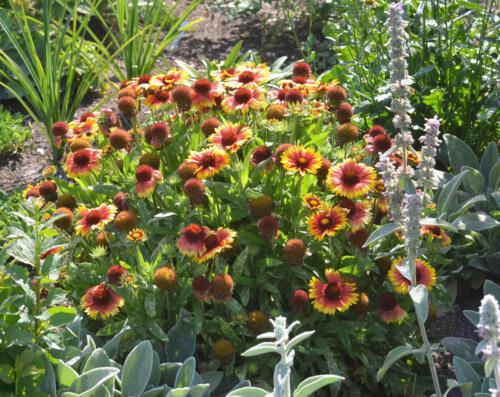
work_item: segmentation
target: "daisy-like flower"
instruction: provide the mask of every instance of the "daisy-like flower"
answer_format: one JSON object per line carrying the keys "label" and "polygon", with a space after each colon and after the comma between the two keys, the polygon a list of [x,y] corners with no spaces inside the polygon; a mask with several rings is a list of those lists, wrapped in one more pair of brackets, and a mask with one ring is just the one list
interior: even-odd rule
{"label": "daisy-like flower", "polygon": [[87,209],[86,207],[81,207],[77,210],[82,218],[78,221],[75,227],[76,234],[84,235],[88,234],[93,230],[102,230],[106,224],[112,221],[117,210],[117,208],[113,205],[109,205],[102,203],[99,207],[91,209]]}
{"label": "daisy-like flower", "polygon": [[172,69],[164,74],[153,75],[149,81],[149,87],[154,88],[152,89],[162,88],[166,90],[171,90],[175,86],[181,84],[187,80],[188,76],[186,72],[180,69]]}
{"label": "daisy-like flower", "polygon": [[313,276],[310,282],[309,296],[313,301],[313,307],[321,313],[332,315],[338,311],[343,312],[358,301],[358,296],[355,284],[344,281],[338,272],[333,269],[325,269],[325,275],[328,282],[325,283]]}
{"label": "daisy-like flower", "polygon": [[281,162],[285,170],[292,172],[299,172],[302,176],[306,173],[316,174],[318,169],[321,167],[322,161],[321,156],[311,148],[305,148],[302,146],[292,146],[283,153],[281,157]]}
{"label": "daisy-like flower", "polygon": [[127,235],[128,240],[132,241],[133,243],[137,243],[137,244],[141,243],[147,239],[147,236],[144,230],[139,228],[135,228],[131,230],[130,230]]}
{"label": "daisy-like flower", "polygon": [[451,239],[446,233],[444,229],[437,226],[430,226],[426,225],[421,228],[421,231],[422,235],[426,235],[430,237],[434,240],[439,240],[442,244],[444,246],[449,246],[451,243]]}
{"label": "daisy-like flower", "polygon": [[65,165],[65,170],[67,175],[73,178],[86,176],[90,174],[99,167],[99,160],[101,156],[100,150],[88,148],[84,148],[68,154]]}
{"label": "daisy-like flower", "polygon": [[89,288],[81,299],[81,307],[91,319],[95,319],[99,318],[104,320],[112,316],[116,315],[124,304],[124,299],[103,283]]}
{"label": "daisy-like flower", "polygon": [[220,96],[220,86],[218,82],[212,82],[209,80],[204,78],[198,80],[194,82],[191,88],[193,89],[192,104],[195,108],[199,109],[210,108],[216,104],[216,97]]}
{"label": "daisy-like flower", "polygon": [[[399,257],[393,261],[391,268],[388,273],[388,277],[396,292],[403,294],[408,293],[411,284],[410,280],[406,279],[397,267],[404,264],[405,258]],[[421,259],[417,258],[415,261],[416,271],[416,284],[419,285],[421,284],[425,286],[430,290],[436,283],[436,271],[429,263]]]}
{"label": "daisy-like flower", "polygon": [[233,112],[239,110],[245,112],[251,109],[257,109],[263,106],[263,96],[261,90],[257,86],[253,85],[246,85],[239,88],[232,93],[232,95],[228,96],[224,99],[222,103],[223,109],[227,112]]}
{"label": "daisy-like flower", "polygon": [[232,244],[237,233],[230,229],[224,228],[218,228],[216,232],[211,233],[206,236],[204,244],[205,244],[205,250],[203,254],[194,257],[194,261],[201,263],[206,261],[214,257],[226,249],[231,247]]}
{"label": "daisy-like flower", "polygon": [[220,172],[221,170],[229,165],[230,159],[227,153],[223,150],[216,147],[208,148],[199,152],[192,152],[186,163],[196,165],[195,174],[198,179],[206,179]]}
{"label": "daisy-like flower", "polygon": [[81,119],[73,121],[69,123],[69,132],[68,137],[73,138],[78,136],[81,137],[89,137],[93,136],[97,134],[99,130],[98,119],[94,114],[83,115],[86,116]]}
{"label": "daisy-like flower", "polygon": [[357,162],[351,159],[349,159],[331,168],[327,177],[326,184],[332,192],[340,196],[352,199],[361,197],[365,195],[373,189],[375,184],[376,176],[375,172],[373,168]]}
{"label": "daisy-like flower", "polygon": [[348,211],[347,216],[347,220],[351,228],[351,232],[355,232],[361,229],[371,221],[372,217],[371,209],[371,205],[368,201],[355,202],[351,200],[347,199],[341,199],[340,206]]}
{"label": "daisy-like flower", "polygon": [[162,181],[163,177],[160,171],[156,170],[150,166],[145,164],[137,166],[135,173],[136,179],[136,190],[138,197],[148,197],[154,190],[156,184]]}
{"label": "daisy-like flower", "polygon": [[239,87],[244,85],[255,84],[262,84],[266,82],[269,75],[269,68],[265,65],[256,65],[247,63],[237,67],[234,74],[227,82],[227,86],[232,87]]}
{"label": "daisy-like flower", "polygon": [[322,200],[317,196],[309,193],[304,197],[304,202],[308,209],[315,210],[321,207],[323,204]]}
{"label": "daisy-like flower", "polygon": [[326,236],[334,236],[346,226],[347,219],[346,212],[344,209],[338,206],[333,207],[311,214],[308,220],[308,231],[318,240],[322,240]]}
{"label": "daisy-like flower", "polygon": [[247,141],[252,137],[252,133],[249,127],[235,124],[229,122],[224,124],[216,129],[214,134],[213,134],[208,137],[208,141],[214,144],[214,145],[230,152],[235,152]]}
{"label": "daisy-like flower", "polygon": [[144,104],[152,109],[158,109],[162,107],[171,102],[172,99],[170,91],[159,88],[152,91],[148,94],[144,102]]}
{"label": "daisy-like flower", "polygon": [[378,313],[382,320],[386,323],[394,323],[402,321],[406,317],[407,313],[398,303],[394,295],[385,293],[379,297],[378,306]]}
{"label": "daisy-like flower", "polygon": [[196,224],[191,224],[181,229],[180,233],[180,237],[177,243],[179,250],[183,255],[197,257],[201,257],[205,253],[207,249],[205,243],[206,238],[210,235],[210,228]]}

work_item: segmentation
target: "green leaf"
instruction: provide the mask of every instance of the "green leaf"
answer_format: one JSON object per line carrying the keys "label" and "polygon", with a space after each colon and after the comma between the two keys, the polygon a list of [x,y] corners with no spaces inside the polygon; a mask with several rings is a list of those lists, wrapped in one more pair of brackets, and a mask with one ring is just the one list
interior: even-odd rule
{"label": "green leaf", "polygon": [[56,327],[60,327],[68,324],[72,322],[77,314],[77,311],[75,307],[71,307],[55,306],[57,307],[52,307],[47,310],[50,320],[50,325]]}
{"label": "green leaf", "polygon": [[196,331],[194,317],[188,311],[181,309],[176,325],[170,329],[167,335],[169,340],[166,343],[166,354],[168,361],[175,362],[182,362],[194,354],[195,349]]}
{"label": "green leaf", "polygon": [[223,65],[223,68],[228,68],[233,66],[235,61],[239,54],[243,43],[242,39],[234,46],[230,53],[226,58]]}
{"label": "green leaf", "polygon": [[409,293],[411,297],[414,304],[416,310],[419,316],[423,320],[424,324],[428,317],[428,289],[423,285],[421,284],[410,288]]}
{"label": "green leaf", "polygon": [[473,368],[463,359],[457,356],[453,356],[453,366],[455,370],[456,379],[460,383],[465,383],[472,382],[472,389],[468,392],[464,392],[464,397],[473,397],[475,392],[481,392],[481,381],[479,376]]}
{"label": "green leaf", "polygon": [[376,378],[377,382],[380,382],[383,377],[393,364],[397,362],[400,359],[408,355],[413,354],[421,353],[423,349],[416,349],[411,346],[407,345],[405,346],[401,346],[397,347],[389,352],[385,359],[383,366],[378,370]]}
{"label": "green leaf", "polygon": [[498,285],[494,282],[490,280],[486,280],[484,284],[483,289],[484,295],[486,295],[490,294],[494,296],[498,303],[499,301],[500,303],[500,286]]}
{"label": "green leaf", "polygon": [[142,397],[162,397],[166,395],[170,390],[172,390],[169,386],[165,385],[157,387],[156,387],[149,390],[145,392],[140,396]]}
{"label": "green leaf", "polygon": [[266,397],[269,393],[265,390],[260,388],[254,387],[244,387],[239,389],[233,390],[228,394],[227,393],[226,397]]}
{"label": "green leaf", "polygon": [[340,382],[345,378],[335,375],[317,375],[308,378],[301,382],[297,387],[292,397],[306,397],[310,395],[319,389],[330,384]]}
{"label": "green leaf", "polygon": [[452,225],[459,230],[470,231],[481,231],[491,229],[497,227],[500,223],[486,214],[482,212],[476,212],[463,215],[459,217],[452,222]]}
{"label": "green leaf", "polygon": [[450,337],[446,337],[441,340],[442,345],[451,353],[454,355],[462,358],[468,362],[479,362],[480,360],[476,357],[475,352],[477,342],[473,340],[464,338]]}
{"label": "green leaf", "polygon": [[207,396],[207,391],[209,391],[211,385],[207,384],[198,384],[196,385],[191,387],[190,390],[189,397],[202,397]]}
{"label": "green leaf", "polygon": [[150,341],[142,341],[130,352],[126,359],[122,369],[121,379],[122,389],[122,396],[138,396],[144,392],[151,374],[153,362],[153,349]]}
{"label": "green leaf", "polygon": [[290,352],[295,346],[303,341],[315,333],[314,329],[313,331],[307,331],[295,336],[288,342],[287,347],[287,351]]}
{"label": "green leaf", "polygon": [[485,179],[487,184],[489,183],[489,174],[491,170],[495,165],[500,160],[496,144],[494,142],[490,142],[487,147],[482,157],[480,165],[480,170]]}
{"label": "green leaf", "polygon": [[78,377],[78,373],[70,366],[61,360],[59,360],[57,364],[56,370],[57,378],[59,385],[65,388],[69,388]]}
{"label": "green leaf", "polygon": [[479,171],[480,165],[476,155],[473,151],[467,144],[457,137],[449,134],[444,134],[444,140],[446,143],[447,150],[450,163],[455,173],[459,172],[463,166],[468,166]]}
{"label": "green leaf", "polygon": [[448,379],[447,384],[448,388],[445,392],[443,396],[444,397],[448,397],[450,392],[456,388],[458,388],[463,391],[471,390],[470,389],[472,385],[471,382],[463,383],[458,383],[456,380],[452,379]]}
{"label": "green leaf", "polygon": [[119,369],[111,367],[105,367],[103,368],[97,368],[84,373],[75,380],[72,384],[70,388],[69,392],[79,393],[80,397],[88,397],[92,396],[93,391],[100,385],[117,375],[119,373]]}
{"label": "green leaf", "polygon": [[0,379],[3,383],[10,384],[14,382],[15,380],[15,375],[14,368],[10,365],[6,363],[2,363],[4,364],[0,364]]}
{"label": "green leaf", "polygon": [[471,310],[464,310],[463,313],[466,318],[475,326],[479,323],[480,315],[479,317],[479,312],[478,312]]}
{"label": "green leaf", "polygon": [[466,175],[468,174],[469,170],[462,170],[459,174],[454,176],[450,181],[448,181],[439,194],[437,206],[437,214],[439,218],[443,218],[451,208],[457,191]]}
{"label": "green leaf", "polygon": [[186,388],[181,388],[170,390],[167,395],[167,397],[185,397],[189,395],[190,389],[189,387],[184,387]]}
{"label": "green leaf", "polygon": [[458,231],[454,228],[452,224],[443,220],[438,219],[434,218],[424,218],[420,220],[420,224],[423,226],[435,226],[455,232],[457,232]]}
{"label": "green leaf", "polygon": [[370,235],[363,246],[364,247],[366,247],[383,238],[393,233],[398,230],[402,227],[400,224],[396,223],[387,223],[382,226],[371,233]]}
{"label": "green leaf", "polygon": [[492,168],[489,173],[488,182],[488,186],[491,191],[495,191],[499,189],[500,185],[500,161],[498,161]]}
{"label": "green leaf", "polygon": [[112,366],[110,360],[105,351],[101,348],[96,348],[91,354],[88,358],[86,362],[82,372],[86,372],[92,369],[103,367],[108,367]]}
{"label": "green leaf", "polygon": [[245,357],[251,357],[263,354],[270,353],[278,353],[278,349],[275,344],[274,342],[263,342],[259,344],[248,349],[244,352],[241,355]]}
{"label": "green leaf", "polygon": [[188,357],[190,358],[186,359],[177,373],[174,385],[175,388],[181,388],[190,386],[194,378],[196,365],[196,360],[192,357]]}
{"label": "green leaf", "polygon": [[465,190],[473,194],[480,194],[484,192],[486,187],[486,183],[484,177],[479,170],[466,166],[460,170],[469,170],[469,174],[464,178],[464,184]]}

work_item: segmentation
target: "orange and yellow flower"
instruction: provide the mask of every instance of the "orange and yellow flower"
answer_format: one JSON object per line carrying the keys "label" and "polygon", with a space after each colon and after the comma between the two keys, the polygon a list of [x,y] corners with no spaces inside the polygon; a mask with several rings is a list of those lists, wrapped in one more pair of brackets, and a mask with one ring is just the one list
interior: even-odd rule
{"label": "orange and yellow flower", "polygon": [[171,92],[165,89],[157,88],[159,89],[152,90],[147,96],[144,102],[144,104],[152,109],[156,110],[166,105],[172,101]]}
{"label": "orange and yellow flower", "polygon": [[208,141],[212,143],[216,146],[230,152],[235,152],[246,142],[252,137],[252,133],[249,127],[232,123],[228,123],[224,124],[216,129],[214,134],[212,134],[208,137]]}
{"label": "orange and yellow flower", "polygon": [[144,230],[139,228],[134,228],[128,232],[127,238],[134,243],[140,243],[146,240],[147,236]]}
{"label": "orange and yellow flower", "polygon": [[179,250],[183,255],[195,257],[200,257],[206,252],[205,239],[210,235],[210,228],[196,224],[191,224],[181,229],[180,233],[180,237],[177,243]]}
{"label": "orange and yellow flower", "polygon": [[219,97],[221,94],[221,90],[220,86],[218,82],[212,82],[209,80],[204,78],[198,80],[194,82],[191,88],[193,89],[192,104],[196,109],[204,109],[212,107],[216,104],[216,97]]}
{"label": "orange and yellow flower", "polygon": [[91,319],[95,319],[99,318],[104,320],[112,316],[116,315],[124,304],[124,299],[103,283],[96,286],[94,286],[88,289],[81,299],[81,307]]}
{"label": "orange and yellow flower", "polygon": [[216,232],[211,232],[206,236],[204,241],[205,249],[203,254],[195,256],[193,259],[197,262],[201,263],[207,261],[223,251],[231,247],[234,240],[236,234],[233,230],[225,228],[218,228]]}
{"label": "orange and yellow flower", "polygon": [[198,179],[206,179],[220,172],[221,170],[229,165],[230,161],[229,155],[222,149],[216,147],[212,147],[198,152],[192,152],[187,162],[189,164],[193,164],[197,167],[194,172]]}
{"label": "orange and yellow flower", "polygon": [[263,103],[263,96],[261,90],[257,86],[253,85],[245,85],[235,90],[232,94],[223,99],[222,105],[223,109],[228,113],[240,110],[240,111],[245,112],[251,109],[258,109],[262,107]]}
{"label": "orange and yellow flower", "polygon": [[440,241],[443,246],[448,246],[451,244],[451,240],[450,236],[448,236],[443,228],[437,226],[433,226],[425,225],[426,226],[422,226],[421,230],[422,234],[430,237],[434,240],[436,240]]}
{"label": "orange and yellow flower", "polygon": [[[403,265],[406,259],[402,257],[398,257],[393,262],[388,274],[389,279],[396,292],[403,294],[408,293],[411,283],[400,271],[398,267]],[[426,286],[430,291],[436,283],[436,271],[429,263],[421,259],[417,258],[415,261],[416,271],[416,284]]]}
{"label": "orange and yellow flower", "polygon": [[383,293],[379,298],[378,307],[378,313],[382,320],[386,323],[395,323],[400,322],[406,317],[407,313],[398,303],[394,295],[387,293]]}
{"label": "orange and yellow flower", "polygon": [[318,209],[323,206],[323,202],[322,201],[318,196],[308,193],[304,198],[304,202],[308,209],[314,210]]}
{"label": "orange and yellow flower", "polygon": [[352,199],[362,197],[371,191],[375,185],[376,174],[373,168],[357,162],[351,159],[349,159],[331,168],[326,181],[327,185],[332,192],[340,196]]}
{"label": "orange and yellow flower", "polygon": [[96,149],[84,148],[68,154],[65,164],[65,170],[67,175],[73,178],[86,176],[90,174],[99,167],[99,160],[101,156],[101,151]]}
{"label": "orange and yellow flower", "polygon": [[105,226],[107,224],[112,221],[117,210],[117,208],[113,205],[103,204],[98,207],[92,209],[88,209],[85,207],[81,207],[77,210],[82,218],[76,223],[75,229],[76,233],[80,235],[85,235],[89,233],[93,230],[102,230]]}
{"label": "orange and yellow flower", "polygon": [[155,186],[163,180],[163,177],[160,171],[156,170],[150,166],[146,164],[142,164],[137,167],[135,172],[136,180],[136,192],[138,197],[148,197],[154,190]]}
{"label": "orange and yellow flower", "polygon": [[167,72],[168,73],[155,75],[149,80],[149,87],[155,89],[160,88],[166,90],[171,90],[175,86],[181,84],[187,80],[188,76],[186,72],[180,69],[172,69]]}
{"label": "orange and yellow flower", "polygon": [[322,163],[321,156],[311,148],[306,148],[302,146],[291,146],[281,155],[281,162],[285,170],[292,172],[298,172],[302,175],[307,173],[316,174]]}
{"label": "orange and yellow flower", "polygon": [[372,218],[371,207],[370,203],[366,201],[355,202],[349,199],[343,198],[340,203],[340,206],[348,211],[347,216],[347,220],[351,228],[351,232],[355,232],[369,224]]}
{"label": "orange and yellow flower", "polygon": [[314,308],[321,313],[332,315],[338,311],[343,312],[349,309],[349,307],[356,303],[358,299],[358,294],[355,292],[356,288],[355,284],[344,281],[339,272],[332,269],[325,269],[325,275],[328,282],[325,283],[313,276],[310,282],[309,296],[313,301],[312,303]]}
{"label": "orange and yellow flower", "polygon": [[311,214],[308,220],[308,232],[318,240],[322,240],[326,236],[334,236],[346,226],[347,218],[346,211],[342,208],[338,206],[333,206],[335,207],[325,209],[321,211]]}

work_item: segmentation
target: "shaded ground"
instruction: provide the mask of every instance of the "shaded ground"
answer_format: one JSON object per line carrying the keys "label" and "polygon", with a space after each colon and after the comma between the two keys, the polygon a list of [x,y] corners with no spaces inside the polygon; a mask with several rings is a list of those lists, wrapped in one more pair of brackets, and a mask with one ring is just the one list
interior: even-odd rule
{"label": "shaded ground", "polygon": [[[179,59],[196,67],[200,67],[202,58],[213,59],[224,59],[239,41],[243,40],[243,51],[254,50],[262,57],[263,61],[271,61],[282,56],[286,56],[291,60],[299,60],[300,56],[292,36],[282,29],[272,28],[275,17],[275,10],[268,3],[258,15],[242,15],[235,19],[230,19],[225,15],[204,5],[200,6],[193,14],[190,19],[205,18],[198,23],[194,31],[185,34],[166,58],[170,62]],[[50,147],[43,133],[33,124],[33,137],[27,141],[24,151],[17,155],[0,157],[0,190],[8,192],[16,188],[22,188],[41,179],[41,171],[51,163]],[[78,115],[91,110],[101,99],[89,99]],[[13,105],[18,110],[18,106]]]}

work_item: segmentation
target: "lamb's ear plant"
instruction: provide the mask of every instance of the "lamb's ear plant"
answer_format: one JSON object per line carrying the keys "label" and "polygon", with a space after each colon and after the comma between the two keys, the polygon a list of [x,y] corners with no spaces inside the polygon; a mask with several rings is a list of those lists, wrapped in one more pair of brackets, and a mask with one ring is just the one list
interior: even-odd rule
{"label": "lamb's ear plant", "polygon": [[500,353],[497,348],[500,341],[500,314],[498,302],[500,298],[500,287],[488,279],[484,284],[484,296],[479,311],[465,310],[464,314],[477,329],[482,340],[478,342],[471,339],[451,337],[444,338],[441,342],[446,349],[453,354],[453,364],[456,379],[447,379],[448,388],[444,396],[449,394],[452,389],[460,389],[464,397],[497,397],[500,383]]}
{"label": "lamb's ear plant", "polygon": [[274,341],[263,342],[245,351],[242,355],[246,357],[251,357],[267,353],[275,353],[280,355],[280,360],[275,366],[273,379],[274,387],[272,393],[261,388],[248,386],[237,389],[230,392],[226,397],[307,397],[319,389],[330,384],[342,381],[343,377],[329,374],[312,376],[299,383],[293,392],[291,388],[291,369],[293,365],[295,353],[294,347],[309,337],[313,335],[315,331],[306,331],[292,338],[290,336],[291,330],[301,322],[296,321],[288,326],[286,317],[278,317],[274,320],[270,320],[274,328],[273,332],[267,332],[262,334],[257,337],[259,339],[274,339]]}

